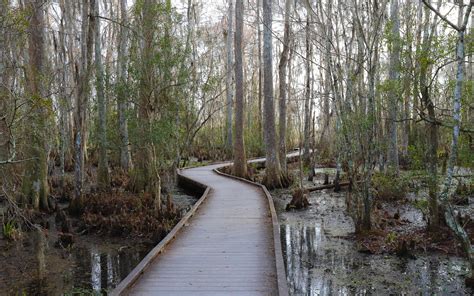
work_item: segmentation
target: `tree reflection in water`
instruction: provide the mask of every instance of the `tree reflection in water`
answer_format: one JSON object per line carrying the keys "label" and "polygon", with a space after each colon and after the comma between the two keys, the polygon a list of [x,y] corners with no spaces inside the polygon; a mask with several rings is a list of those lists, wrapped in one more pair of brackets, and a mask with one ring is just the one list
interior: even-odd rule
{"label": "tree reflection in water", "polygon": [[425,295],[442,294],[471,295],[472,291],[466,289],[463,276],[467,269],[467,265],[462,258],[437,254],[416,254],[416,259],[401,258],[391,255],[371,255],[358,252],[354,243],[349,236],[353,233],[353,223],[345,214],[344,196],[335,197],[325,192],[311,198],[311,207],[306,212],[298,211],[281,213],[281,236],[283,252],[285,259],[290,294],[295,295],[385,295],[392,294]]}

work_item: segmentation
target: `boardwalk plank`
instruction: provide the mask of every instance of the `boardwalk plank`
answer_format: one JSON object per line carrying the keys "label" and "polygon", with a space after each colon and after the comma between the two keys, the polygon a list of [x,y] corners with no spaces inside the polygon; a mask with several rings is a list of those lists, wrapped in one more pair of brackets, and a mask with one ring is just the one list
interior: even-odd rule
{"label": "boardwalk plank", "polygon": [[226,164],[221,164],[183,170],[182,175],[211,188],[206,200],[197,209],[192,218],[188,220],[176,235],[174,239],[165,246],[160,255],[148,262],[146,269],[141,271],[131,287],[111,294],[145,295],[279,295],[277,268],[278,263],[275,257],[275,246],[274,229],[275,217],[273,217],[264,191],[259,187],[217,174],[213,170]]}

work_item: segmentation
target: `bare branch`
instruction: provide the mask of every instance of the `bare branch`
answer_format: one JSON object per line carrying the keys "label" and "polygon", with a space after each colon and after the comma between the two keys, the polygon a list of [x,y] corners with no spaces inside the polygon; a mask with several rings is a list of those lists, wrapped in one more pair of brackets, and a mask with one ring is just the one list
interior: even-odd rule
{"label": "bare branch", "polygon": [[[433,7],[428,1],[424,0],[421,1],[426,5],[426,6],[443,20],[447,23],[454,29],[457,31],[461,31],[461,28],[460,28],[449,20],[448,20],[446,16],[441,14],[438,10]],[[471,7],[472,5],[472,1],[470,5]],[[470,11],[470,8],[468,8],[468,11]]]}

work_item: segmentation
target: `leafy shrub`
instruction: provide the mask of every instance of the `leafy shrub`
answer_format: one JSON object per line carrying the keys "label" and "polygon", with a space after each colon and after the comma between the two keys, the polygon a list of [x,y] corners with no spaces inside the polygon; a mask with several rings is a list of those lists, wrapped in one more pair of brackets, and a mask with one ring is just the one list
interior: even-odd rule
{"label": "leafy shrub", "polygon": [[375,173],[372,179],[372,185],[375,192],[375,197],[379,199],[386,200],[399,200],[405,197],[407,193],[409,185],[408,179],[400,176],[379,173]]}

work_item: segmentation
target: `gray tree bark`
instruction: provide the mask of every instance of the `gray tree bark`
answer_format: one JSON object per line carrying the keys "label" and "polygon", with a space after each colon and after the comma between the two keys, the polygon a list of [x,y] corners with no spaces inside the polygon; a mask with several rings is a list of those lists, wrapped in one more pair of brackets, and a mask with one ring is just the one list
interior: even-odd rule
{"label": "gray tree bark", "polygon": [[233,89],[232,78],[233,80],[232,71],[233,64],[232,49],[233,27],[233,1],[229,0],[228,15],[227,23],[226,42],[226,55],[227,59],[226,64],[226,107],[227,111],[226,126],[226,149],[229,154],[232,149],[232,139],[233,135],[232,130],[233,130],[232,126],[233,100]]}
{"label": "gray tree bark", "polygon": [[236,0],[235,15],[235,21],[236,21],[234,41],[235,59],[235,123],[234,121],[235,128],[234,151],[234,174],[240,177],[247,177],[247,167],[243,134],[244,122],[244,101],[243,78],[242,49],[243,18],[243,0]]}
{"label": "gray tree bark", "polygon": [[23,187],[23,192],[29,200],[35,209],[48,209],[48,204],[49,186],[47,181],[48,165],[48,139],[46,130],[49,119],[48,113],[51,112],[50,108],[51,104],[50,99],[46,99],[44,83],[46,71],[45,38],[44,30],[45,26],[44,11],[44,0],[29,0],[26,4],[31,14],[28,30],[28,51],[29,63],[27,83],[28,93],[33,103],[31,107],[34,113],[29,123],[30,138],[31,140],[28,150],[29,157],[34,158],[26,167],[25,176]]}
{"label": "gray tree bark", "polygon": [[[107,151],[107,125],[106,120],[107,116],[106,111],[106,104],[104,90],[104,73],[102,61],[101,38],[101,33],[100,18],[95,18],[95,54],[96,86],[96,90],[98,106],[98,144],[99,156],[98,163],[98,185],[99,189],[104,190],[108,188],[109,184],[108,160]],[[99,0],[95,0],[95,15],[100,15],[99,6]]]}
{"label": "gray tree bark", "polygon": [[392,0],[390,8],[390,17],[391,27],[390,46],[389,77],[390,83],[389,104],[388,113],[389,117],[388,122],[389,137],[388,154],[387,158],[389,170],[398,175],[399,171],[398,141],[397,128],[398,105],[400,100],[399,96],[400,64],[400,31],[399,8],[398,0]]}
{"label": "gray tree bark", "polygon": [[268,188],[282,187],[286,185],[282,175],[277,146],[277,137],[275,127],[275,113],[273,87],[272,45],[272,0],[263,0],[263,24],[264,28],[263,33],[263,65],[264,83],[263,87],[264,97],[264,136],[266,156],[266,167],[265,176],[263,182]]}
{"label": "gray tree bark", "polygon": [[93,26],[91,18],[91,15],[94,10],[94,0],[82,0],[82,7],[81,41],[81,53],[79,67],[79,75],[77,83],[78,85],[76,98],[75,129],[75,183],[74,196],[75,200],[72,206],[77,209],[82,206],[83,198],[84,169],[85,155],[86,123],[86,114],[89,92],[89,81],[90,77],[93,40]]}
{"label": "gray tree bark", "polygon": [[283,48],[280,59],[279,66],[279,93],[280,97],[279,102],[279,149],[280,161],[282,169],[286,174],[287,171],[286,159],[287,149],[286,145],[287,117],[287,95],[288,91],[287,76],[289,55],[290,35],[290,24],[289,20],[291,12],[292,0],[285,0],[285,18],[284,27]]}
{"label": "gray tree bark", "polygon": [[128,172],[132,167],[131,152],[128,131],[127,108],[127,97],[126,93],[127,77],[127,59],[128,51],[127,47],[128,31],[127,0],[120,0],[120,6],[121,24],[120,31],[118,35],[118,57],[117,55],[118,63],[117,67],[118,69],[118,82],[119,84],[117,92],[118,118],[119,130],[121,143],[120,150],[120,161],[121,167],[124,171]]}
{"label": "gray tree bark", "polygon": [[[311,114],[310,110],[311,98],[311,69],[312,71],[311,63],[312,55],[311,44],[310,40],[311,40],[310,28],[311,22],[311,13],[310,8],[308,3],[307,11],[306,28],[305,27],[306,36],[305,40],[306,50],[305,62],[306,74],[305,96],[304,109],[304,127],[303,131],[304,135],[303,142],[303,149],[304,147],[303,155],[304,165],[309,167],[310,163],[310,152],[309,154],[311,139]],[[324,114],[324,115],[326,119],[327,114]]]}

